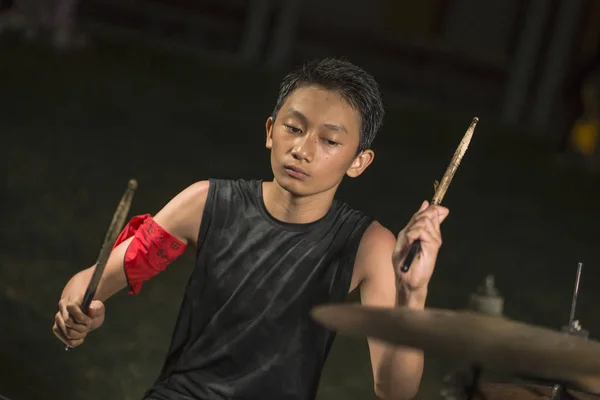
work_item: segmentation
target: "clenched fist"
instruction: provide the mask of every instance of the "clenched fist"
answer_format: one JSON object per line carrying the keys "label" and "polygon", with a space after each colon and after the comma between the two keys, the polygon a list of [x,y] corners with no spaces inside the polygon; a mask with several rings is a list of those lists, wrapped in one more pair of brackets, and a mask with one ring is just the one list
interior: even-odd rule
{"label": "clenched fist", "polygon": [[104,321],[105,311],[104,304],[97,300],[92,301],[89,308],[89,315],[86,315],[81,309],[82,297],[76,298],[64,298],[60,300],[58,304],[59,310],[55,316],[55,322],[53,328],[54,333],[63,343],[72,348],[81,345],[88,333],[101,326]]}
{"label": "clenched fist", "polygon": [[[404,290],[417,291],[426,289],[434,270],[439,250],[442,244],[441,225],[449,214],[449,209],[438,205],[430,205],[428,201],[424,201],[419,209],[413,216],[407,225],[398,235],[396,246],[392,258],[392,262],[396,271],[397,283],[401,285]],[[410,270],[405,273],[401,271],[401,267],[407,255],[411,244],[418,239],[421,242],[420,251],[417,255]]]}

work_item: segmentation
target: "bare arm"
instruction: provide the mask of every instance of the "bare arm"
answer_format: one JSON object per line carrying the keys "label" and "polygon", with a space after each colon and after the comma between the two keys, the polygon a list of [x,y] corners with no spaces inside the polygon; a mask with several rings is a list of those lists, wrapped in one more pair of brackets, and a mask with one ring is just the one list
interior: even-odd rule
{"label": "bare arm", "polygon": [[[372,224],[363,236],[357,256],[355,270],[359,272],[361,287],[361,299],[363,304],[380,307],[408,307],[422,310],[425,306],[428,285],[434,270],[442,239],[440,225],[450,213],[448,209],[438,205],[431,206],[425,200],[396,239],[391,232],[377,223]],[[423,355],[422,351],[405,347],[395,347],[370,339],[369,343],[375,383],[375,391],[379,397],[387,400],[394,399],[410,399],[417,395],[423,371]],[[410,246],[416,240],[420,240],[421,249],[408,272],[401,272],[402,263]]]}
{"label": "bare arm", "polygon": [[[374,223],[367,229],[360,244],[356,260],[355,269],[360,272],[362,278],[360,285],[361,303],[364,305],[389,308],[396,307],[408,307],[420,309],[424,308],[426,295],[426,290],[418,293],[408,293],[397,289],[395,282],[396,278],[392,261],[392,256],[396,243],[396,239],[392,233],[378,223]],[[415,397],[420,384],[423,368],[423,352],[416,350],[391,346],[370,337],[368,341],[369,346],[376,394],[380,399],[409,399]]]}
{"label": "bare arm", "polygon": [[[127,280],[124,268],[124,257],[127,249],[133,238],[129,238],[114,249],[110,255],[90,309],[91,318],[87,318],[78,308],[94,270],[94,266],[84,269],[73,276],[68,282],[62,292],[54,329],[55,334],[68,345],[78,345],[83,341],[83,337],[69,343],[69,336],[73,338],[83,336],[90,330],[97,328],[102,324],[104,317],[103,302],[121,290],[127,287]],[[167,203],[153,218],[161,227],[187,245],[195,246],[209,187],[209,181],[200,181],[189,186]]]}
{"label": "bare arm", "polygon": [[[129,238],[114,249],[111,253],[101,279],[94,299],[104,302],[109,298],[127,286],[127,282],[123,266],[123,261],[126,250],[133,238]],[[61,299],[82,297],[94,271],[95,265],[76,273],[67,283],[61,295]]]}
{"label": "bare arm", "polygon": [[[209,185],[207,181],[200,181],[186,188],[165,205],[153,218],[162,227],[168,232],[186,244],[196,245],[197,235],[199,230]],[[127,248],[133,238],[129,238],[114,249],[111,253],[98,288],[95,298],[103,302],[127,286],[127,281],[124,270],[124,258]],[[94,271],[93,266],[79,272],[70,279],[63,291],[61,298],[82,296]]]}

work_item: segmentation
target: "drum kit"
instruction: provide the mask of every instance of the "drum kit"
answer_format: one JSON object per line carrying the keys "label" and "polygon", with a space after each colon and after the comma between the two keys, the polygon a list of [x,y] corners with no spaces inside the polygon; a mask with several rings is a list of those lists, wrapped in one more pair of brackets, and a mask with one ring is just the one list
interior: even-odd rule
{"label": "drum kit", "polygon": [[[541,399],[564,400],[572,399],[585,400],[600,400],[600,342],[588,339],[588,333],[575,318],[575,311],[582,266],[579,262],[575,283],[569,323],[559,331],[532,325],[509,319],[503,315],[504,301],[494,284],[493,276],[488,276],[483,284],[470,296],[468,309],[462,310],[390,308],[370,307],[355,304],[325,305],[314,308],[311,313],[315,320],[329,329],[354,336],[374,338],[392,345],[422,349],[426,355],[449,359],[458,365],[457,369],[445,377],[440,398],[447,400],[498,400],[502,399],[527,400]],[[485,380],[485,374],[503,376],[502,380]]]}

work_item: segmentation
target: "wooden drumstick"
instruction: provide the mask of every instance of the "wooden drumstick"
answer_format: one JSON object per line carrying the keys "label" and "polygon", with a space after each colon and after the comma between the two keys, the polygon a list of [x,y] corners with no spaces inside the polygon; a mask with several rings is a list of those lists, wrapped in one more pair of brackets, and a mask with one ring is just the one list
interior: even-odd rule
{"label": "wooden drumstick", "polygon": [[[442,201],[458,167],[463,157],[467,150],[479,119],[478,117],[474,117],[453,156],[440,182],[434,181],[434,187],[435,193],[431,202],[431,205],[439,205]],[[413,242],[401,268],[401,272],[408,272],[409,269],[416,255],[420,249],[420,241],[418,240]]]}
{"label": "wooden drumstick", "polygon": [[[103,242],[99,253],[94,271],[82,300],[81,309],[85,314],[89,314],[89,307],[94,297],[110,255],[114,244],[119,234],[123,227],[131,205],[135,191],[139,185],[135,179],[131,179],[120,201],[114,214]],[[66,345],[65,350],[69,350],[70,346]]]}

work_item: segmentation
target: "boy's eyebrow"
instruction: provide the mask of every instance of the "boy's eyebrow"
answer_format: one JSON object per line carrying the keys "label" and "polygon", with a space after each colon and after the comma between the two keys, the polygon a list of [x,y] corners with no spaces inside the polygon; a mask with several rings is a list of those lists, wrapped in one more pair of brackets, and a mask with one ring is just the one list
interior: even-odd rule
{"label": "boy's eyebrow", "polygon": [[293,108],[289,108],[286,113],[289,114],[291,114],[296,117],[300,119],[304,124],[308,124],[308,119],[304,114],[297,110]]}
{"label": "boy's eyebrow", "polygon": [[[304,124],[308,125],[308,118],[301,112],[293,108],[289,108],[286,113],[291,114],[301,120]],[[347,133],[347,132],[346,128],[342,125],[327,123],[326,123],[322,125],[329,130],[338,131],[342,132]]]}
{"label": "boy's eyebrow", "polygon": [[346,128],[342,125],[340,125],[327,123],[322,126],[324,126],[328,129],[331,130],[338,131],[342,132],[347,133],[347,132]]}

